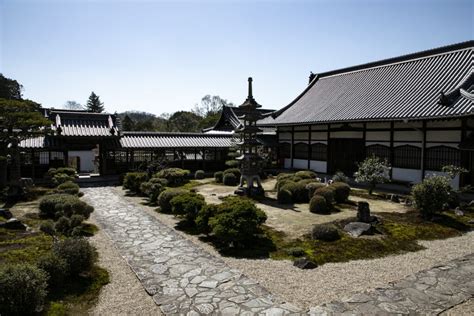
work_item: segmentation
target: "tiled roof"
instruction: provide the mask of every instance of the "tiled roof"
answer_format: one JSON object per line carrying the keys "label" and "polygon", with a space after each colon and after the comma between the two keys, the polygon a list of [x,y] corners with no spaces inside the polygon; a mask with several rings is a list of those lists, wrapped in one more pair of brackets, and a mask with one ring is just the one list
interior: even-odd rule
{"label": "tiled roof", "polygon": [[[211,131],[234,131],[242,122],[240,118],[244,113],[245,115],[245,110],[238,107],[234,107],[224,106],[222,109],[220,117],[216,124],[212,127],[203,130],[205,133],[209,133]],[[264,115],[274,112],[274,110],[264,109],[258,109],[259,112]]]}
{"label": "tiled roof", "polygon": [[85,112],[86,111],[75,111],[51,110],[49,115],[53,122],[52,129],[59,136],[59,127],[61,127],[60,136],[100,136],[102,137],[107,136],[114,136],[118,134],[118,129],[116,125],[116,119],[114,115],[109,114]]}
{"label": "tiled roof", "polygon": [[[261,121],[259,125],[294,125],[304,123],[318,123],[355,121],[419,119],[453,117],[472,114],[473,106],[474,78],[473,53],[474,41],[462,43],[372,63],[319,74],[297,98],[287,106]],[[440,93],[444,93],[445,97],[440,98]]]}
{"label": "tiled roof", "polygon": [[231,146],[232,140],[233,139],[232,135],[226,134],[213,134],[191,133],[177,133],[145,132],[124,132],[120,139],[120,143],[123,148],[201,148],[225,148]]}

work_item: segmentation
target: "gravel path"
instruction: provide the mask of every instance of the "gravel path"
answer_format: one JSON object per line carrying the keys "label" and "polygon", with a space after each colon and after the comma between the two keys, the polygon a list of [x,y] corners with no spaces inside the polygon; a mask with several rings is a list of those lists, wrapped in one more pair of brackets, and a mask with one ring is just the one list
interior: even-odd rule
{"label": "gravel path", "polygon": [[[109,272],[110,279],[110,283],[102,288],[98,301],[95,307],[88,314],[95,315],[161,315],[160,309],[153,300],[144,290],[141,284],[134,273],[120,255],[109,237],[103,230],[99,230],[94,236],[89,239],[92,244],[96,247],[99,253],[99,259],[98,264]],[[95,213],[91,217],[90,222],[97,224],[95,217]]]}

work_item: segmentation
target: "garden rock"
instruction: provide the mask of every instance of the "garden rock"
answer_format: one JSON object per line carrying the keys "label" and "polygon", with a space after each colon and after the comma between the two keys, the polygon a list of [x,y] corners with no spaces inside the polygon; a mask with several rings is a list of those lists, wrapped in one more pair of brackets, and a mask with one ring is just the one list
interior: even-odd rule
{"label": "garden rock", "polygon": [[400,201],[400,199],[398,195],[394,194],[391,194],[393,195],[390,195],[390,201],[397,203],[401,202]]}
{"label": "garden rock", "polygon": [[27,228],[27,226],[25,225],[19,220],[15,218],[10,218],[7,222],[0,224],[0,227],[7,229],[18,230],[26,230]]}
{"label": "garden rock", "polygon": [[310,260],[306,258],[299,258],[294,261],[293,265],[301,269],[313,269],[317,267],[317,264]]}
{"label": "garden rock", "polygon": [[454,211],[455,215],[460,216],[464,216],[464,212],[458,207],[456,207],[456,209]]}
{"label": "garden rock", "polygon": [[358,206],[357,217],[360,222],[367,223],[371,222],[370,209],[368,202],[360,201],[359,203],[358,201]]}
{"label": "garden rock", "polygon": [[6,219],[10,219],[14,216],[12,214],[9,210],[5,209],[0,209],[0,216],[4,217]]}
{"label": "garden rock", "polygon": [[372,227],[370,224],[362,222],[352,222],[344,226],[344,230],[348,233],[353,237],[358,237],[362,235],[367,235],[371,234]]}

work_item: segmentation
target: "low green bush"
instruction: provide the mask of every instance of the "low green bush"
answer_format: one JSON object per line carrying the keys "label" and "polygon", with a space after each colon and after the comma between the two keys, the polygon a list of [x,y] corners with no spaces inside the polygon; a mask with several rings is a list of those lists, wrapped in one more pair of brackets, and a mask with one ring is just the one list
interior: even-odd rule
{"label": "low green bush", "polygon": [[317,174],[314,172],[309,170],[305,170],[303,171],[299,171],[295,173],[295,176],[300,178],[303,179],[315,179],[317,178]]}
{"label": "low green bush", "polygon": [[277,181],[283,180],[285,179],[289,179],[293,178],[295,174],[291,173],[279,173],[277,176]]}
{"label": "low green bush", "polygon": [[174,197],[170,200],[170,204],[172,208],[172,214],[179,216],[184,217],[185,221],[189,223],[193,223],[197,216],[199,211],[204,207],[205,203],[204,198],[202,195],[191,192],[186,192],[188,193],[181,194]]}
{"label": "low green bush", "polygon": [[40,269],[46,272],[48,276],[48,282],[49,288],[56,288],[62,285],[66,279],[69,273],[68,268],[67,262],[63,259],[51,252],[39,258],[37,265]]}
{"label": "low green bush", "polygon": [[306,185],[306,189],[308,193],[308,195],[309,201],[313,196],[315,191],[318,189],[326,186],[325,184],[317,182],[312,182]]}
{"label": "low green bush", "polygon": [[223,178],[223,184],[229,186],[233,186],[237,185],[238,181],[238,180],[237,176],[233,173],[224,173]]}
{"label": "low green bush", "polygon": [[285,250],[285,252],[289,255],[295,257],[301,257],[305,255],[305,252],[303,248],[299,247],[292,247]]}
{"label": "low green bush", "polygon": [[275,187],[275,188],[277,192],[280,191],[283,186],[288,183],[297,183],[291,179],[293,178],[283,178],[285,179],[277,180]]}
{"label": "low green bush", "polygon": [[74,177],[78,174],[77,173],[76,169],[68,167],[61,167],[59,168],[51,168],[47,171],[47,175],[50,177],[54,177],[54,175],[59,174],[65,174],[69,176]]}
{"label": "low green bush", "polygon": [[197,170],[195,173],[194,177],[196,178],[194,179],[203,179],[205,178],[205,174],[204,170]]}
{"label": "low green bush", "polygon": [[140,188],[141,184],[147,181],[148,177],[147,173],[143,172],[130,172],[125,174],[123,182],[123,188],[135,193],[141,193]]}
{"label": "low green bush", "polygon": [[311,234],[312,238],[316,240],[328,241],[329,242],[338,240],[340,237],[338,229],[333,225],[329,224],[318,224],[313,226]]}
{"label": "low green bush", "polygon": [[97,254],[94,247],[84,238],[68,238],[61,241],[57,242],[53,244],[53,253],[57,256],[62,259],[66,262],[68,271],[70,276],[76,276],[83,272],[89,272],[97,259]]}
{"label": "low green bush", "polygon": [[44,302],[47,295],[47,282],[48,276],[44,271],[32,265],[24,264],[18,264],[3,266],[0,271],[0,315],[33,315],[42,311]]}
{"label": "low green bush", "polygon": [[414,185],[411,191],[411,195],[416,208],[425,219],[430,219],[435,214],[441,212],[446,205],[447,205],[454,194],[453,190],[450,184],[450,179],[444,176],[433,176],[424,179],[422,183]]}
{"label": "low green bush", "polygon": [[65,183],[74,181],[75,177],[69,175],[64,173],[58,173],[53,176],[52,181],[55,187]]}
{"label": "low green bush", "polygon": [[56,191],[59,193],[64,193],[74,195],[78,195],[80,190],[80,186],[75,183],[71,181],[68,181],[61,184],[60,183],[56,189]]}
{"label": "low green bush", "polygon": [[83,201],[82,201],[76,196],[71,195],[67,194],[53,194],[45,196],[41,201],[39,206],[40,210],[40,216],[44,218],[58,218],[62,216],[70,217],[75,214],[82,215],[85,219],[89,218],[90,214],[93,212],[94,208]]}
{"label": "low green bush", "polygon": [[52,236],[56,235],[56,232],[54,228],[54,222],[51,220],[46,220],[48,221],[44,221],[40,226],[40,230],[46,234]]}
{"label": "low green bush", "polygon": [[178,188],[168,188],[163,191],[163,193],[162,191],[158,197],[158,204],[160,208],[161,212],[170,212],[172,211],[172,207],[170,203],[171,199],[175,197],[176,196],[187,193],[188,191]]}
{"label": "low green bush", "polygon": [[216,172],[214,174],[214,178],[216,183],[222,183],[223,181],[223,172],[221,171]]}
{"label": "low green bush", "polygon": [[351,190],[350,186],[348,184],[341,182],[333,182],[330,187],[334,188],[335,200],[338,203],[343,203],[347,201],[349,197]]}
{"label": "low green bush", "polygon": [[282,189],[277,192],[277,199],[280,204],[289,204],[293,203],[293,196],[290,190],[284,189]]}
{"label": "low green bush", "polygon": [[334,202],[335,198],[335,190],[333,187],[329,186],[325,186],[315,190],[314,195],[319,195],[325,198],[328,205],[329,207]]}
{"label": "low green bush", "polygon": [[225,165],[229,167],[230,168],[238,168],[240,164],[241,163],[237,160],[229,160],[225,162]]}
{"label": "low green bush", "polygon": [[69,235],[69,231],[71,230],[71,225],[69,217],[61,216],[56,222],[54,227],[56,232],[58,232],[64,235]]}
{"label": "low green bush", "polygon": [[333,176],[332,179],[335,182],[340,182],[347,183],[349,182],[349,178],[342,172],[341,171],[337,171]]}
{"label": "low green bush", "polygon": [[318,214],[328,214],[330,213],[330,209],[326,200],[323,196],[318,195],[314,195],[311,199],[309,203],[309,208],[310,212]]}
{"label": "low green bush", "polygon": [[83,216],[78,214],[75,214],[71,216],[70,221],[70,227],[73,228],[80,227],[82,224],[84,220],[84,218]]}
{"label": "low green bush", "polygon": [[218,209],[217,205],[213,204],[205,204],[200,210],[197,215],[195,220],[196,226],[199,232],[204,234],[209,235],[212,229],[209,225],[209,219],[217,214],[218,210]]}
{"label": "low green bush", "polygon": [[147,196],[151,204],[156,204],[159,194],[165,189],[168,182],[166,179],[158,178],[154,177],[149,180],[150,181],[144,182],[140,185],[140,190],[143,194]]}
{"label": "low green bush", "polygon": [[225,177],[225,174],[231,173],[235,175],[236,177],[236,178],[240,179],[241,175],[241,172],[239,168],[230,168],[225,170],[224,170],[223,174]]}
{"label": "low green bush", "polygon": [[169,186],[179,186],[186,183],[189,179],[190,171],[188,170],[183,169],[179,168],[167,168],[162,170],[155,174],[155,177],[159,178],[163,178],[167,180]]}

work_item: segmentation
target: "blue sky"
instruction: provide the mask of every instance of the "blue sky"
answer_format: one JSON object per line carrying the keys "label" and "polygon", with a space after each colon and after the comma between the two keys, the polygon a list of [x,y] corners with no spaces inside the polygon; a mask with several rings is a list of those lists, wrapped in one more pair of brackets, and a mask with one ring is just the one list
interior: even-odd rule
{"label": "blue sky", "polygon": [[101,98],[109,112],[132,110],[145,111],[157,114],[189,109],[206,94],[219,95],[237,104],[242,103],[246,96],[247,76],[254,77],[254,96],[264,107],[277,109],[287,104],[305,88],[309,72],[321,72],[473,39],[474,35],[474,0],[429,0],[289,1],[67,1],[20,1],[0,0],[0,72],[8,77],[16,79],[24,85],[24,97],[40,102],[43,106],[60,108],[68,99],[84,104],[91,91],[95,91]]}

